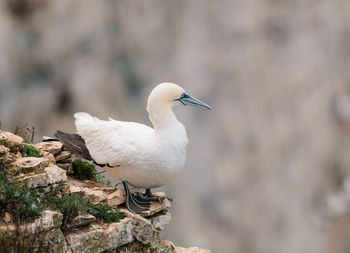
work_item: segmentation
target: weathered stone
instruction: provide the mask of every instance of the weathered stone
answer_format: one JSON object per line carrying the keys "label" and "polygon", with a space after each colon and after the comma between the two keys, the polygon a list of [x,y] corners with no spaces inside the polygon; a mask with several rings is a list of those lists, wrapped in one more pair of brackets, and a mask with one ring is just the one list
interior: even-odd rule
{"label": "weathered stone", "polygon": [[[72,251],[69,249],[63,233],[60,228],[54,228],[49,231],[43,235],[43,239],[42,240],[45,244],[43,245],[46,250],[45,252],[60,253],[68,253]],[[39,248],[42,249],[42,247]]]}
{"label": "weathered stone", "polygon": [[207,249],[201,249],[197,247],[184,248],[182,247],[176,247],[175,249],[175,253],[211,253],[211,251]]}
{"label": "weathered stone", "polygon": [[128,218],[126,218],[121,221],[117,223],[111,223],[106,226],[100,225],[92,225],[86,229],[75,233],[68,234],[66,238],[71,248],[72,252],[98,252],[115,250],[117,248],[121,246],[129,243],[133,241],[132,231],[133,227],[132,221]]}
{"label": "weathered stone", "polygon": [[11,152],[9,152],[8,155],[6,162],[8,164],[10,164],[21,158],[22,158],[22,156],[20,152],[15,153]]}
{"label": "weathered stone", "polygon": [[59,182],[66,181],[67,177],[66,175],[66,171],[62,169],[55,165],[51,164],[51,165],[45,168],[45,170],[48,176],[48,183],[51,184],[57,183]]}
{"label": "weathered stone", "polygon": [[134,227],[133,231],[133,235],[137,240],[143,244],[147,244],[154,248],[158,246],[160,242],[160,234],[153,226],[150,221],[146,221],[133,219],[133,223]]}
{"label": "weathered stone", "polygon": [[157,216],[151,219],[151,222],[155,229],[162,230],[163,230],[166,224],[167,226],[170,222],[171,218],[171,214],[169,211],[164,214]]}
{"label": "weathered stone", "polygon": [[55,156],[56,163],[58,161],[59,161],[71,158],[72,153],[69,151],[62,151],[58,153]]}
{"label": "weathered stone", "polygon": [[20,176],[16,178],[18,182],[21,182],[26,184],[30,187],[44,187],[48,185],[47,181],[48,181],[47,173],[40,173],[38,174],[30,173],[28,174],[21,174]]}
{"label": "weathered stone", "polygon": [[41,217],[35,220],[32,224],[36,224],[34,226],[38,227],[39,229],[39,231],[46,231],[51,229],[52,228],[57,228],[61,226],[62,222],[63,215],[60,212],[56,211],[49,210],[45,210],[44,212],[43,210]]}
{"label": "weathered stone", "polygon": [[131,219],[136,221],[136,222],[140,221],[148,224],[151,224],[151,222],[152,221],[148,220],[139,214],[134,213],[130,211],[124,207],[119,209],[121,210],[121,211],[126,214],[127,217]]}
{"label": "weathered stone", "polygon": [[78,233],[72,233],[67,235],[66,238],[67,241],[70,246],[72,252],[75,253],[92,252],[96,252],[96,253],[104,251],[105,247],[103,239],[103,234],[104,229],[102,227],[94,228],[90,227],[87,231],[81,231]]}
{"label": "weathered stone", "polygon": [[31,233],[33,233],[32,234],[50,230],[53,228],[57,228],[61,226],[62,222],[63,215],[60,212],[56,211],[48,210],[44,210],[46,211],[43,211],[40,217],[34,220],[34,222],[20,225],[16,227],[15,225],[10,225],[0,226],[0,231],[12,232],[16,230],[18,230],[22,232]]}
{"label": "weathered stone", "polygon": [[85,226],[90,224],[97,220],[96,219],[93,215],[87,214],[83,214],[85,215],[79,215],[74,218],[70,227],[76,227]]}
{"label": "weathered stone", "polygon": [[53,155],[61,151],[63,146],[63,144],[61,142],[57,141],[49,141],[45,142],[41,142],[34,145],[34,146],[36,149],[51,153]]}
{"label": "weathered stone", "polygon": [[1,144],[9,148],[13,148],[22,145],[24,141],[22,137],[19,136],[9,132],[1,131],[0,132],[0,144]]}
{"label": "weathered stone", "polygon": [[71,163],[57,163],[56,165],[61,168],[65,170],[68,175],[72,174],[74,173],[73,168]]}
{"label": "weathered stone", "polygon": [[49,162],[49,160],[45,158],[28,157],[24,157],[19,159],[12,163],[11,173],[27,173],[34,172],[39,173],[44,171],[44,168],[48,166]]}
{"label": "weathered stone", "polygon": [[10,149],[4,146],[5,145],[0,145],[0,163],[2,162],[6,162],[8,159]]}
{"label": "weathered stone", "polygon": [[154,248],[150,248],[147,244],[146,246],[141,243],[137,241],[134,242],[127,245],[123,247],[118,249],[118,253],[174,253],[175,251],[175,247],[172,242],[166,240],[162,240],[158,246],[159,247]]}
{"label": "weathered stone", "polygon": [[105,194],[102,191],[98,190],[91,190],[91,189],[86,187],[82,187],[71,185],[70,184],[69,189],[70,193],[79,193],[83,194],[83,196],[89,199],[89,200],[92,204],[96,204],[100,202],[105,200],[106,198]]}
{"label": "weathered stone", "polygon": [[111,250],[116,249],[116,248],[131,242],[133,241],[132,231],[133,227],[132,222],[130,219],[126,218],[121,221],[122,222],[115,223],[111,223],[108,227],[104,232],[104,237],[106,241],[105,246],[105,250]]}
{"label": "weathered stone", "polygon": [[118,189],[112,193],[108,195],[107,194],[106,200],[107,198],[107,205],[109,205],[111,207],[117,207],[119,205],[123,204],[125,201],[125,191]]}
{"label": "weathered stone", "polygon": [[55,165],[52,164],[45,168],[43,173],[35,174],[34,173],[26,174],[17,178],[18,182],[26,182],[29,187],[44,187],[53,184],[65,181],[67,177],[66,175],[66,171],[62,169]]}
{"label": "weathered stone", "polygon": [[51,153],[44,151],[40,151],[40,155],[44,157],[50,161],[51,163],[55,164],[55,162],[56,162],[54,157]]}

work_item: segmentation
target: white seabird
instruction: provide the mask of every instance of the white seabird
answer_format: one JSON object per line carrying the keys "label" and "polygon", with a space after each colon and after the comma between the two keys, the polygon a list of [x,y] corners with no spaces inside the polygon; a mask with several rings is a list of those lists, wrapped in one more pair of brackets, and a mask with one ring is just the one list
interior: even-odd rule
{"label": "white seabird", "polygon": [[[87,113],[79,112],[74,114],[77,134],[69,134],[59,131],[54,135],[70,149],[98,165],[102,166],[115,178],[122,180],[127,195],[126,205],[129,210],[137,213],[148,208],[151,201],[158,201],[163,198],[152,195],[150,189],[164,185],[176,176],[183,169],[186,157],[186,148],[188,140],[185,128],[181,122],[177,120],[173,111],[173,106],[184,105],[189,105],[206,109],[211,109],[209,105],[191,97],[178,85],[171,83],[161,83],[152,90],[147,103],[147,110],[154,129],[143,124],[132,122],[117,121],[110,118],[106,121],[94,117]],[[134,187],[147,189],[145,194],[139,193],[135,196],[129,192],[128,183]]]}

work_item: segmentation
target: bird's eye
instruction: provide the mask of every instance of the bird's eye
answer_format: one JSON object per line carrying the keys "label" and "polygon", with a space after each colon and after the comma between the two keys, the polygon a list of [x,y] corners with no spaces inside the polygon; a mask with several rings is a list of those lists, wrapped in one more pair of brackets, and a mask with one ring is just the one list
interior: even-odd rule
{"label": "bird's eye", "polygon": [[183,92],[180,98],[185,98],[187,95],[184,93]]}

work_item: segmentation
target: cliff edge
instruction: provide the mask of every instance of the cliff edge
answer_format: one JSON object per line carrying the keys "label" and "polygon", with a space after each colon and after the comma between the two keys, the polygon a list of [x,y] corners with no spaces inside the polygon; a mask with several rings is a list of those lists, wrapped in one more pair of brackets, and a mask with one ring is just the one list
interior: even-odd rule
{"label": "cliff edge", "polygon": [[113,187],[104,177],[97,173],[93,165],[74,156],[70,151],[66,150],[61,142],[48,138],[37,144],[27,143],[24,137],[0,130],[0,252],[136,252],[211,252],[197,247],[187,248],[176,247],[172,242],[162,238],[160,232],[170,222],[171,216],[170,212],[171,202],[165,198],[162,202],[154,202],[148,211],[138,214],[131,213],[124,207],[125,195],[124,190]]}

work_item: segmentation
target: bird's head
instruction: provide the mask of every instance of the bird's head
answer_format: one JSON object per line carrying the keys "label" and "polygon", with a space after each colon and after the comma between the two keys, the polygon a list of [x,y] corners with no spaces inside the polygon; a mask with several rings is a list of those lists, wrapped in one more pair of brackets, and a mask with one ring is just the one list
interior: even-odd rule
{"label": "bird's head", "polygon": [[161,108],[167,109],[179,105],[190,105],[192,106],[211,110],[210,106],[188,95],[183,88],[175,84],[171,83],[161,83],[154,88],[151,93],[148,99],[147,108],[148,113],[149,112],[156,108],[162,109]]}

